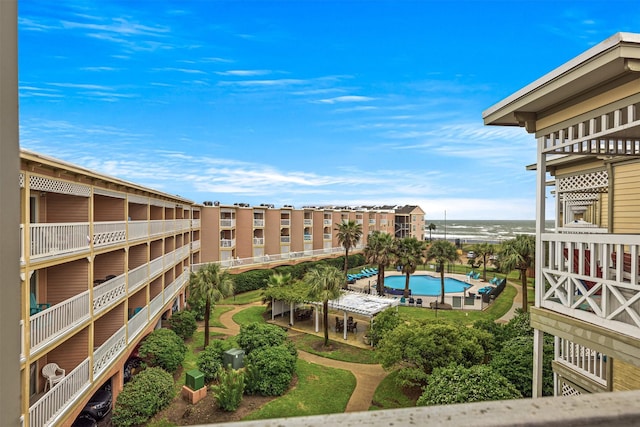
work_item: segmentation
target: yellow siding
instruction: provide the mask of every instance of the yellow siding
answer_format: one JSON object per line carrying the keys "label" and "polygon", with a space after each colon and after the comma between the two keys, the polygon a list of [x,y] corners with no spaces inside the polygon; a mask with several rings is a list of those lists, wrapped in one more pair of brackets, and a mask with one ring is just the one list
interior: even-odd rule
{"label": "yellow siding", "polygon": [[636,390],[640,389],[640,367],[628,364],[617,359],[614,361],[613,378],[613,391],[617,391]]}
{"label": "yellow siding", "polygon": [[624,164],[614,166],[614,191],[613,210],[614,214],[613,221],[613,233],[638,233],[640,230],[640,197],[638,197],[637,187],[640,182],[640,163],[635,162]]}
{"label": "yellow siding", "polygon": [[582,173],[585,171],[597,169],[602,169],[604,165],[601,160],[597,160],[586,163],[581,163],[577,164],[575,163],[568,165],[561,165],[556,169],[555,176],[558,177],[566,175],[574,175],[577,173]]}
{"label": "yellow siding", "polygon": [[123,221],[125,218],[125,214],[124,199],[95,195],[94,198],[94,221]]}

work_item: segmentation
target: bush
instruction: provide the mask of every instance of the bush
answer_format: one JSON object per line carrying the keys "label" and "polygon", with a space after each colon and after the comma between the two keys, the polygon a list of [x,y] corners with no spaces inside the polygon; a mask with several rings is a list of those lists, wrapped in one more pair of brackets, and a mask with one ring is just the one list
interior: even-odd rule
{"label": "bush", "polygon": [[175,313],[170,317],[169,322],[171,329],[180,337],[184,340],[193,336],[197,328],[197,325],[195,316],[192,312],[187,310],[183,310]]}
{"label": "bush", "polygon": [[139,425],[144,423],[157,412],[169,404],[175,395],[173,378],[169,373],[158,367],[152,367],[146,369],[136,376],[131,382],[127,383],[119,394],[117,398],[112,418],[112,423],[117,427],[123,426],[124,427]]}
{"label": "bush", "polygon": [[194,314],[196,321],[200,321],[204,320],[204,315],[205,311],[206,301],[204,298],[197,298],[194,294],[190,293],[187,299],[187,305],[189,310]]}
{"label": "bush", "polygon": [[198,354],[197,363],[198,368],[205,376],[205,381],[208,382],[218,378],[220,373],[223,369],[223,356],[224,352],[232,348],[234,344],[232,341],[224,340],[213,340],[205,349]]}
{"label": "bush", "polygon": [[257,270],[253,270],[238,274],[232,275],[232,278],[234,282],[234,289],[236,294],[246,292],[263,288],[269,276],[273,273],[272,270],[264,269]]}
{"label": "bush", "polygon": [[268,324],[263,324],[254,322],[246,325],[241,326],[241,330],[237,338],[238,345],[244,350],[248,357],[254,350],[264,347],[269,347],[282,345],[287,339],[287,334],[282,328],[276,325]]}
{"label": "bush", "polygon": [[159,329],[154,331],[145,338],[140,347],[139,351],[139,355],[149,366],[158,366],[169,372],[175,372],[182,363],[184,359],[187,349],[182,339],[173,331],[169,329]]}
{"label": "bush", "polygon": [[266,396],[280,396],[286,392],[291,382],[295,369],[297,357],[291,354],[290,348],[284,344],[280,346],[258,348],[246,357],[245,361],[247,369],[246,374],[246,391],[250,394],[258,394]]}
{"label": "bush", "polygon": [[212,390],[218,402],[218,406],[225,411],[232,412],[237,410],[240,405],[244,391],[245,385],[245,377],[242,371],[230,369],[223,369],[220,374],[220,383],[211,387]]}
{"label": "bush", "polygon": [[508,380],[485,365],[476,365],[468,368],[458,365],[453,365],[448,367],[435,369],[429,380],[428,384],[417,402],[417,406],[438,405],[446,404],[521,398],[521,394]]}
{"label": "bush", "polygon": [[372,345],[376,346],[380,340],[399,325],[401,321],[397,311],[392,308],[390,308],[377,315],[369,333],[369,338]]}

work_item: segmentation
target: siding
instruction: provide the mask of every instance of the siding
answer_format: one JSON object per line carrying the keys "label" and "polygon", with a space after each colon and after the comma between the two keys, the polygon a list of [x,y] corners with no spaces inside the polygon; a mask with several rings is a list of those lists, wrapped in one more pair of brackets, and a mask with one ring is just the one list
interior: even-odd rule
{"label": "siding", "polygon": [[128,265],[130,270],[135,268],[147,262],[147,244],[135,245],[137,246],[130,247],[129,252],[129,261]]}
{"label": "siding", "polygon": [[56,223],[79,222],[89,222],[89,198],[53,193],[47,193],[45,197],[40,198],[45,199],[43,204],[46,211],[45,218],[42,222]]}
{"label": "siding", "polygon": [[640,389],[640,367],[628,364],[617,359],[614,361],[613,376],[613,391],[617,391],[636,390]]}
{"label": "siding", "polygon": [[79,364],[88,357],[88,328],[84,328],[84,329],[71,337],[63,343],[51,351],[47,355],[47,363],[54,362],[58,364],[61,368],[65,369],[67,374],[71,372]]}
{"label": "siding", "polygon": [[640,220],[640,199],[638,196],[637,188],[640,183],[640,163],[635,162],[624,164],[614,166],[614,191],[613,210],[614,214],[613,221],[613,233],[635,233],[639,232]]}
{"label": "siding", "polygon": [[47,268],[47,289],[46,302],[54,305],[83,292],[88,290],[88,286],[89,278],[88,274],[89,264],[85,259],[75,261]]}
{"label": "siding", "polygon": [[147,220],[148,207],[145,205],[137,204],[133,203],[129,203],[128,208],[128,215],[131,220]]}
{"label": "siding", "polygon": [[115,334],[117,330],[123,326],[124,319],[123,315],[124,311],[124,303],[121,303],[103,316],[96,320],[94,324],[94,347],[98,347],[101,345],[114,334]]}
{"label": "siding", "polygon": [[94,195],[94,221],[121,221],[125,220],[125,203],[124,199],[121,199],[98,195]]}
{"label": "siding", "polygon": [[118,250],[120,251],[109,252],[102,254],[96,256],[93,263],[94,269],[94,280],[99,279],[103,279],[109,275],[113,275],[118,276],[124,272],[125,250]]}

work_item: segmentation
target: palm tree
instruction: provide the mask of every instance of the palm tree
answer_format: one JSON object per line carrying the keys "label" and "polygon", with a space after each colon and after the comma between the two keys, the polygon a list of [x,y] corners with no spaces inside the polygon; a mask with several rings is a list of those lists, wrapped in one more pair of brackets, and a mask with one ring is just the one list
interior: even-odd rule
{"label": "palm tree", "polygon": [[400,239],[396,239],[393,251],[396,265],[400,267],[402,272],[406,276],[404,294],[403,294],[405,298],[410,297],[409,288],[410,275],[416,271],[418,265],[422,263],[424,256],[425,245],[423,241],[419,241],[414,237],[407,237]]}
{"label": "palm tree", "polygon": [[377,279],[377,295],[384,296],[384,280],[385,268],[390,265],[391,265],[393,257],[393,238],[390,234],[381,232],[376,230],[369,235],[367,244],[364,249],[364,255],[368,263],[377,265],[378,270]]}
{"label": "palm tree", "polygon": [[518,235],[516,238],[503,242],[500,257],[500,261],[503,271],[508,272],[514,269],[520,270],[521,283],[522,285],[522,311],[527,313],[528,307],[527,282],[527,270],[535,265],[535,237],[530,235]]}
{"label": "palm tree", "polygon": [[363,232],[362,229],[362,225],[357,223],[353,220],[349,220],[347,221],[343,220],[342,223],[336,225],[335,231],[337,231],[337,242],[345,248],[344,273],[345,279],[348,271],[348,258],[349,250],[355,246],[362,236]]}
{"label": "palm tree", "polygon": [[271,292],[274,288],[278,288],[292,285],[294,281],[292,277],[291,273],[279,274],[281,273],[274,273],[268,277],[265,281],[265,286],[262,292],[262,302],[265,304],[270,304],[272,299],[268,294],[270,290]]}
{"label": "palm tree", "polygon": [[494,254],[494,246],[488,243],[484,242],[485,243],[479,243],[473,246],[472,249],[475,253],[477,257],[481,258],[483,261],[483,282],[487,280],[486,276],[486,272],[487,260],[490,256]]}
{"label": "palm tree", "polygon": [[429,242],[433,241],[432,240],[432,237],[431,232],[435,230],[436,230],[436,225],[433,223],[429,223],[427,227],[427,228],[429,231]]}
{"label": "palm tree", "polygon": [[342,273],[336,267],[325,265],[322,265],[310,270],[306,273],[303,280],[310,286],[309,298],[323,301],[323,314],[324,334],[325,340],[324,345],[328,346],[329,335],[328,334],[328,301],[338,298],[341,293],[342,284],[344,280]]}
{"label": "palm tree", "polygon": [[209,323],[212,308],[212,304],[232,295],[234,291],[234,283],[227,271],[222,271],[219,264],[211,263],[204,266],[196,272],[191,274],[189,285],[189,291],[196,299],[205,299],[204,328],[205,335],[204,340],[205,349],[209,343],[209,332],[210,328]]}
{"label": "palm tree", "polygon": [[444,272],[444,263],[459,261],[459,258],[456,246],[452,243],[446,240],[438,240],[430,245],[427,250],[426,256],[428,260],[434,260],[439,267],[441,278],[441,304],[445,304],[444,295],[445,297]]}

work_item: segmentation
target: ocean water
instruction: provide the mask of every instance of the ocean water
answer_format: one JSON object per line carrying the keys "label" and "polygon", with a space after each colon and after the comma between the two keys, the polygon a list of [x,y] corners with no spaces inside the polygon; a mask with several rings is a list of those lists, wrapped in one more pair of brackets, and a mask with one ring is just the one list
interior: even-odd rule
{"label": "ocean water", "polygon": [[[446,220],[427,220],[425,224],[432,223],[436,225],[436,229],[431,232],[431,239],[446,239],[453,242],[459,239],[461,243],[472,243],[485,242],[496,243],[514,238],[519,234],[535,235],[535,220]],[[546,221],[546,231],[551,232],[554,230],[554,221]],[[429,239],[429,230],[425,230],[425,236]]]}

